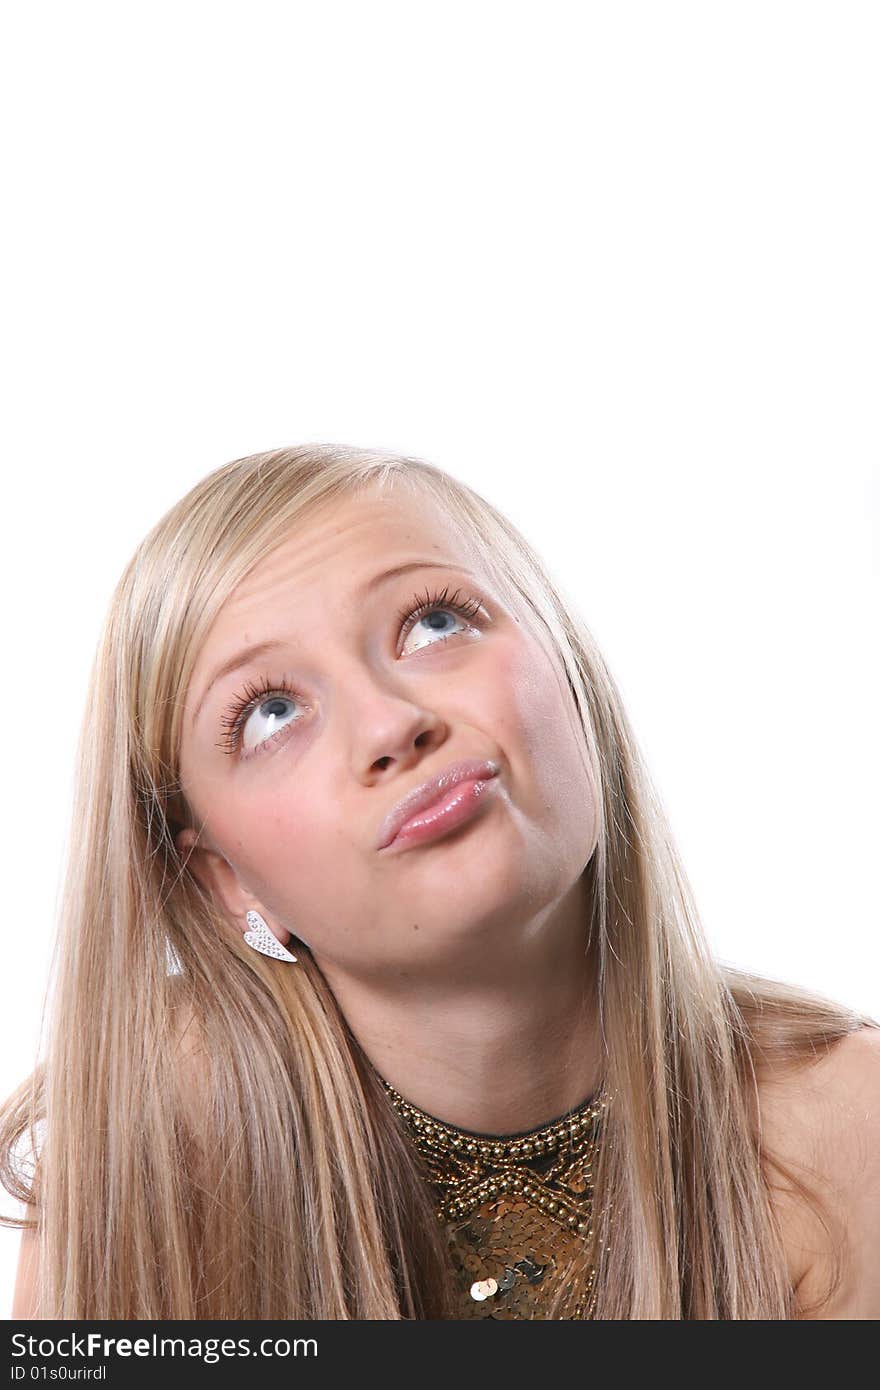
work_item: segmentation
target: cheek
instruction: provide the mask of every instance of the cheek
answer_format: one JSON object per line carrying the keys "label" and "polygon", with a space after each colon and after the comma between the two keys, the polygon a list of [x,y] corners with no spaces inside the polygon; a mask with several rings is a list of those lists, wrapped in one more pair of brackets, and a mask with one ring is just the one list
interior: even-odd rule
{"label": "cheek", "polygon": [[327,883],[332,863],[338,862],[340,849],[337,823],[322,824],[319,817],[320,797],[310,796],[303,790],[294,795],[287,789],[268,795],[265,790],[253,802],[243,798],[212,817],[212,830],[234,864],[239,877],[270,907],[286,908],[289,895],[294,891],[307,899]]}
{"label": "cheek", "polygon": [[275,801],[263,802],[256,814],[256,819],[265,829],[265,843],[260,847],[261,862],[269,863],[278,871],[294,869],[298,872],[313,863],[320,870],[324,861],[338,851],[339,826],[337,817],[329,818],[334,809],[325,786],[292,788],[288,786]]}
{"label": "cheek", "polygon": [[524,786],[530,788],[534,798],[533,813],[545,824],[556,823],[559,827],[584,826],[590,839],[593,835],[595,822],[595,797],[577,712],[563,672],[558,673],[548,654],[534,641],[511,653],[502,665],[504,695],[498,713],[499,739],[516,770],[518,761]]}

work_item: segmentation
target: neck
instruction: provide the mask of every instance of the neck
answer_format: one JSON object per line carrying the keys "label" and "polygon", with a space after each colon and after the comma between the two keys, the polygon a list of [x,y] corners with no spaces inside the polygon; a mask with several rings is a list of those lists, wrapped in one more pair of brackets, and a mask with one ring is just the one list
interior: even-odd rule
{"label": "neck", "polygon": [[600,1045],[594,970],[586,949],[585,906],[579,892],[524,930],[507,929],[464,945],[460,941],[452,964],[417,975],[406,971],[402,981],[365,982],[318,961],[351,1029],[376,1073],[409,1104],[452,1127],[484,1135],[511,1136],[552,1122],[597,1094],[604,1079],[604,1059]]}

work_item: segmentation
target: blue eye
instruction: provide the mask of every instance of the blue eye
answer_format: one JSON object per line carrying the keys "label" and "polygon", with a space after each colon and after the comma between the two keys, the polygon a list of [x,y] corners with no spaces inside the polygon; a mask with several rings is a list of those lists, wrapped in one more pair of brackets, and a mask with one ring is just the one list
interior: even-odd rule
{"label": "blue eye", "polygon": [[[284,719],[284,706],[300,700],[299,692],[282,682],[284,689],[279,689],[265,677],[260,685],[246,684],[241,695],[236,695],[221,721],[226,731],[217,747],[228,753],[237,753],[240,747],[247,755],[255,751],[262,751],[268,744],[272,744],[287,726],[278,722]],[[266,715],[268,722],[268,738],[261,738],[254,747],[246,750],[243,735],[251,714],[258,711]]]}
{"label": "blue eye", "polygon": [[[426,617],[433,619],[437,613],[454,613],[469,622],[480,611],[481,603],[479,599],[466,597],[459,599],[458,590],[448,599],[446,588],[440,594],[427,593],[421,601],[415,599],[398,613],[397,621],[405,637]],[[452,636],[454,632],[443,631],[435,625],[429,631],[440,632],[441,637]],[[420,641],[416,649],[425,645],[434,645],[429,641]]]}
{"label": "blue eye", "polygon": [[[236,696],[221,720],[225,732],[217,746],[230,755],[239,753],[246,758],[276,743],[291,723],[297,722],[297,718],[285,719],[284,705],[303,703],[303,696],[285,680],[278,685],[265,678],[258,684],[247,682],[243,692]],[[459,591],[448,597],[445,589],[440,593],[427,593],[419,600],[418,595],[397,614],[397,627],[402,630],[404,641],[423,620],[430,619],[430,623],[412,650],[418,650],[457,635],[459,628],[447,629],[441,625],[451,612],[468,622],[476,616],[482,607],[480,598],[459,597]],[[251,714],[258,710],[269,720],[268,734],[249,749],[244,746],[244,733]]]}

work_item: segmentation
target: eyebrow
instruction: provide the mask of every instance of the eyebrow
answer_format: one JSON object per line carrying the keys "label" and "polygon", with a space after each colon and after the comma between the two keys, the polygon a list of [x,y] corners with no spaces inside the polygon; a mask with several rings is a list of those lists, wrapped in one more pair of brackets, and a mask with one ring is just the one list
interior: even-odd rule
{"label": "eyebrow", "polygon": [[[268,639],[251,645],[233,654],[214,671],[200,698],[193,715],[193,724],[195,724],[213,686],[232,672],[241,669],[260,657],[286,648],[289,644],[279,639]],[[452,569],[465,573],[469,572],[444,561],[411,560],[375,575],[361,587],[360,595],[367,594],[386,582],[403,574],[418,568],[441,568]]]}

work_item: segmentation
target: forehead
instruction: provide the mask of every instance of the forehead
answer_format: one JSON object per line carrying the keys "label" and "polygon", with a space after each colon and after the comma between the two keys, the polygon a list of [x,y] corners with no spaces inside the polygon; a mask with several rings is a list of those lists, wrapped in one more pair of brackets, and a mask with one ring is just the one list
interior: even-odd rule
{"label": "forehead", "polygon": [[239,626],[242,618],[263,602],[268,594],[283,589],[305,603],[311,599],[331,603],[353,594],[375,574],[404,560],[417,559],[469,566],[475,554],[432,495],[416,496],[400,493],[383,496],[374,492],[335,500],[296,525],[292,535],[256,565],[228,599],[217,626]]}
{"label": "forehead", "polygon": [[[380,592],[377,578],[398,566],[415,561],[478,573],[477,550],[431,494],[412,495],[402,490],[384,496],[374,489],[325,503],[294,525],[290,535],[257,563],[225,601],[204,642],[195,665],[191,689],[203,692],[194,702],[195,719],[210,690],[218,688],[220,676],[239,666],[238,659],[282,642],[296,645],[322,613],[336,615]],[[397,582],[425,586],[433,571],[415,569]]]}

